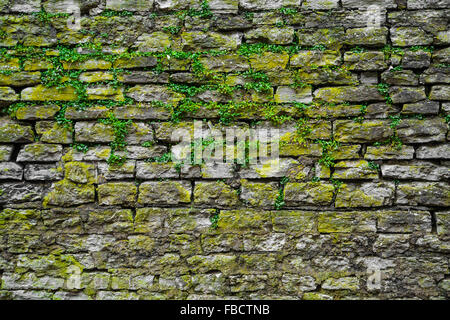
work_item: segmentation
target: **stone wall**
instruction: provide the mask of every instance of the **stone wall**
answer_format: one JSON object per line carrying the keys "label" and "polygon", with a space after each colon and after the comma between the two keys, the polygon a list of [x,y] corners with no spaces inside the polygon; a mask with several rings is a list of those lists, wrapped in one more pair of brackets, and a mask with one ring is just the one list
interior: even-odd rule
{"label": "stone wall", "polygon": [[[235,298],[312,299],[395,298],[447,299],[449,295],[450,154],[449,133],[450,99],[450,6],[447,0],[209,0],[88,0],[0,0],[0,201],[0,297],[4,299],[198,299]],[[182,164],[171,162],[172,132],[181,127],[192,133],[196,118],[207,128],[280,128],[280,160],[257,163]]]}

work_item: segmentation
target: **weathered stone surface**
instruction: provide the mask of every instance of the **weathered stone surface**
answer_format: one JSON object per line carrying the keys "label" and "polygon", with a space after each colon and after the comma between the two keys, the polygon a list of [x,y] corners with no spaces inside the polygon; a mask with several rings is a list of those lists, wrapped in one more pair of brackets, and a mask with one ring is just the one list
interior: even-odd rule
{"label": "weathered stone surface", "polygon": [[309,1],[302,3],[302,9],[322,10],[326,10],[335,9],[339,7],[339,1],[337,0],[329,0],[331,1],[323,0],[311,0],[313,1]]}
{"label": "weathered stone surface", "polygon": [[362,2],[358,0],[342,0],[342,4],[344,8],[351,8],[355,9],[364,8],[364,9],[369,7],[373,5],[375,5],[379,6],[383,8],[396,8],[397,6],[396,1],[392,0],[380,0],[382,1],[376,0],[370,0]]}
{"label": "weathered stone surface", "polygon": [[432,55],[433,62],[439,64],[446,64],[450,63],[450,61],[449,54],[450,50],[447,46],[447,48],[435,51]]}
{"label": "weathered stone surface", "polygon": [[256,71],[270,71],[282,69],[286,68],[289,61],[289,55],[285,53],[277,53],[265,52],[260,55],[254,55],[250,57],[249,61],[252,69]]}
{"label": "weathered stone surface", "polygon": [[56,143],[69,144],[73,142],[72,133],[73,128],[71,124],[60,125],[59,123],[51,121],[40,121],[36,123],[36,131],[40,136],[40,141],[47,143]]}
{"label": "weathered stone surface", "polygon": [[142,205],[155,204],[167,204],[172,205],[186,203],[191,203],[191,198],[192,188],[190,182],[180,181],[163,181],[161,182],[145,182],[139,186],[139,190],[138,203]]}
{"label": "weathered stone surface", "polygon": [[160,101],[166,103],[175,103],[179,101],[184,97],[182,95],[162,86],[153,86],[147,85],[145,86],[137,86],[133,87],[128,90],[127,95],[128,96],[139,102],[147,102]]}
{"label": "weathered stone surface", "polygon": [[418,9],[437,8],[445,8],[447,5],[445,0],[433,0],[429,1],[419,0],[407,0],[407,5],[409,9]]}
{"label": "weathered stone surface", "polygon": [[208,2],[208,3],[211,10],[217,11],[221,13],[237,13],[239,4],[239,0],[212,0]]}
{"label": "weathered stone surface", "polygon": [[[97,166],[98,170],[99,178],[103,178],[107,180],[112,180],[129,179],[134,178],[134,174],[136,167],[135,161],[129,160],[119,166],[115,165],[111,165],[107,163],[103,162],[99,162]],[[105,150],[109,154],[109,150]]]}
{"label": "weathered stone surface", "polygon": [[408,146],[403,145],[400,149],[389,146],[368,146],[365,154],[364,158],[370,160],[388,160],[392,159],[403,160],[409,160],[413,159],[414,155],[414,147]]}
{"label": "weathered stone surface", "polygon": [[239,72],[249,70],[250,66],[247,60],[242,57],[238,55],[227,55],[223,56],[213,57],[215,56],[208,57],[204,57],[200,59],[201,63],[207,68],[212,71],[221,72]]}
{"label": "weathered stone surface", "polygon": [[272,28],[266,26],[248,31],[244,35],[245,39],[250,43],[259,42],[264,42],[266,41],[270,43],[275,44],[283,45],[289,44],[293,41],[294,35],[294,29],[289,27],[287,28]]}
{"label": "weathered stone surface", "polygon": [[111,62],[110,62],[103,60],[98,60],[91,59],[87,60],[78,62],[63,62],[63,68],[69,70],[104,70],[110,69],[112,66]]}
{"label": "weathered stone surface", "polygon": [[0,161],[9,161],[11,158],[12,152],[13,150],[13,146],[11,145],[0,145]]}
{"label": "weathered stone surface", "polygon": [[355,291],[359,290],[360,287],[358,278],[354,277],[344,277],[342,278],[335,279],[331,278],[326,280],[322,285],[323,288],[327,290],[344,290]]}
{"label": "weathered stone surface", "polygon": [[379,46],[387,44],[387,39],[388,29],[385,27],[377,28],[371,27],[366,28],[362,28],[350,29],[346,30],[346,43],[353,46],[357,45],[374,46]]}
{"label": "weathered stone surface", "polygon": [[291,103],[295,102],[300,103],[307,103],[312,102],[313,97],[312,96],[311,88],[307,87],[299,89],[295,89],[288,87],[280,86],[277,90],[274,97],[275,101],[279,103]]}
{"label": "weathered stone surface", "polygon": [[274,159],[263,161],[260,163],[241,169],[240,173],[240,177],[246,179],[270,178],[274,178],[291,177],[294,179],[303,180],[309,173],[310,167],[302,164],[295,160],[289,159],[285,159],[281,158],[279,159]]}
{"label": "weathered stone surface", "polygon": [[123,101],[125,100],[124,95],[123,88],[117,88],[110,86],[98,86],[94,87],[91,87],[87,88],[86,92],[89,100],[104,100]]}
{"label": "weathered stone surface", "polygon": [[114,131],[112,127],[102,123],[96,122],[77,122],[75,125],[75,139],[80,142],[110,142],[114,141],[115,137],[114,135]]}
{"label": "weathered stone surface", "polygon": [[155,52],[160,51],[161,48],[169,48],[171,45],[171,39],[169,34],[158,31],[148,34],[143,34],[139,36],[136,42],[136,45],[139,50],[143,52]]}
{"label": "weathered stone surface", "polygon": [[420,77],[421,82],[426,83],[446,83],[446,84],[450,83],[450,72],[449,68],[437,67],[430,67],[429,69],[425,70],[423,74]]}
{"label": "weathered stone surface", "polygon": [[323,88],[317,89],[314,93],[315,97],[324,101],[332,103],[355,102],[361,102],[374,100],[377,101],[382,101],[385,99],[380,94],[376,87],[372,86],[360,86],[358,87],[341,87]]}
{"label": "weathered stone surface", "polygon": [[421,87],[402,87],[394,86],[396,87],[391,87],[389,90],[389,94],[391,98],[393,103],[397,104],[408,103],[412,103],[420,101],[426,99],[425,88]]}
{"label": "weathered stone surface", "polygon": [[435,118],[421,120],[411,119],[402,120],[397,127],[398,135],[403,142],[408,143],[417,143],[436,142],[445,141],[445,135],[448,129],[446,124],[443,119]]}
{"label": "weathered stone surface", "polygon": [[24,169],[24,179],[32,181],[55,181],[63,179],[63,172],[62,168],[57,165],[53,164],[27,164]]}
{"label": "weathered stone surface", "polygon": [[444,239],[448,239],[450,236],[450,212],[446,211],[442,212],[438,212],[436,213],[437,227],[437,232],[439,237]]}
{"label": "weathered stone surface", "polygon": [[98,186],[99,205],[114,205],[131,206],[135,203],[136,199],[137,191],[137,187],[132,183],[106,183]]}
{"label": "weathered stone surface", "polygon": [[450,143],[445,143],[447,144],[442,144],[434,146],[420,146],[416,151],[416,157],[419,159],[450,159]]}
{"label": "weathered stone surface", "polygon": [[169,81],[169,74],[164,72],[162,73],[158,73],[154,71],[134,71],[131,73],[125,73],[123,76],[123,82],[129,84],[137,84],[158,83],[168,83]]}
{"label": "weathered stone surface", "polygon": [[293,293],[299,292],[312,291],[316,289],[317,285],[314,278],[310,276],[300,276],[296,275],[284,274],[281,280],[282,286],[283,289],[288,292]]}
{"label": "weathered stone surface", "polygon": [[325,206],[330,204],[333,198],[334,192],[334,188],[331,184],[319,183],[288,183],[284,189],[284,198],[288,206],[299,205],[323,205]]}
{"label": "weathered stone surface", "polygon": [[184,50],[191,50],[195,51],[202,50],[214,49],[219,50],[235,50],[241,44],[242,40],[242,34],[236,33],[225,35],[217,33],[211,32],[207,33],[198,31],[199,32],[184,32],[181,34],[182,40],[182,45]]}
{"label": "weathered stone surface", "polygon": [[377,253],[384,258],[404,253],[408,250],[410,246],[409,241],[410,235],[393,235],[383,234],[378,237],[376,242],[374,243],[373,250]]}
{"label": "weathered stone surface", "polygon": [[336,163],[334,167],[335,169],[333,176],[334,179],[341,179],[345,180],[358,179],[378,179],[378,172],[376,168],[371,168],[368,162],[364,160],[360,160],[358,161],[343,161]]}
{"label": "weathered stone surface", "polygon": [[450,202],[450,187],[448,183],[438,182],[435,183],[431,182],[417,182],[413,183],[402,183],[398,186],[397,191],[397,197],[396,204],[413,205],[445,206],[448,206]]}
{"label": "weathered stone surface", "polygon": [[370,212],[335,212],[331,211],[329,212],[324,212],[319,214],[318,221],[318,231],[321,233],[372,233],[376,232],[376,216]]}
{"label": "weathered stone surface", "polygon": [[241,182],[241,191],[240,198],[246,203],[252,206],[257,207],[273,208],[276,199],[279,194],[279,189],[277,183],[272,183],[268,184],[266,183],[250,182],[244,179]]}
{"label": "weathered stone surface", "polygon": [[377,228],[379,232],[395,233],[430,232],[432,226],[431,221],[431,216],[429,212],[423,211],[382,211],[378,213]]}
{"label": "weathered stone surface", "polygon": [[142,162],[138,161],[136,165],[136,177],[139,179],[143,179],[174,178],[179,178],[179,173],[176,168],[175,164],[171,162],[167,163],[149,162]]}
{"label": "weathered stone surface", "polygon": [[223,182],[199,182],[195,184],[194,193],[194,202],[196,205],[207,206],[232,207],[236,206],[239,202],[238,192]]}
{"label": "weathered stone surface", "polygon": [[50,191],[45,197],[43,203],[44,207],[49,206],[53,206],[68,207],[75,206],[80,204],[91,203],[95,201],[95,190],[94,186],[88,185],[79,185],[74,183],[67,180],[62,180],[62,181],[52,184]]}
{"label": "weathered stone surface", "polygon": [[19,120],[33,120],[50,119],[54,117],[56,113],[60,110],[60,107],[55,105],[45,105],[43,106],[32,106],[20,107],[16,112],[16,118]]}
{"label": "weathered stone surface", "polygon": [[290,66],[295,67],[302,68],[310,66],[316,66],[321,67],[319,66],[339,65],[341,57],[339,53],[340,52],[327,50],[325,51],[302,51],[290,57]]}
{"label": "weathered stone surface", "polygon": [[16,182],[14,183],[2,183],[1,188],[2,192],[0,194],[0,203],[19,203],[39,201],[43,198],[44,186],[42,185],[31,184],[23,182]]}
{"label": "weathered stone surface", "polygon": [[413,86],[418,85],[419,81],[418,77],[413,71],[409,70],[393,71],[395,70],[388,70],[384,72],[383,72],[381,76],[383,82],[384,82],[391,85],[395,85],[400,86],[398,85]]}
{"label": "weathered stone surface", "polygon": [[29,142],[34,141],[34,133],[31,126],[19,123],[19,122],[12,121],[6,117],[0,119],[0,142],[8,143]]}
{"label": "weathered stone surface", "polygon": [[40,85],[39,86],[27,88],[22,90],[21,95],[21,100],[30,101],[48,101],[53,100],[68,101],[77,100],[76,90],[72,87],[68,86],[60,89],[54,88],[48,88],[44,86]]}
{"label": "weathered stone surface", "polygon": [[381,182],[377,183],[364,183],[359,186],[354,184],[343,184],[337,195],[335,205],[337,208],[370,207],[381,207],[393,204],[395,186],[393,183]]}
{"label": "weathered stone surface", "polygon": [[297,76],[303,83],[313,85],[356,85],[359,83],[356,75],[343,68],[335,70],[331,69],[302,70],[297,71]]}
{"label": "weathered stone surface", "polygon": [[65,177],[72,182],[85,184],[88,183],[90,184],[97,183],[97,172],[95,164],[86,163],[82,162],[68,162],[64,164],[65,168]]}
{"label": "weathered stone surface", "polygon": [[420,51],[406,51],[403,56],[402,59],[402,66],[405,68],[410,68],[415,69],[428,67],[430,64],[431,57],[431,53],[429,52],[418,50]]}
{"label": "weathered stone surface", "polygon": [[393,134],[393,130],[390,127],[388,122],[384,120],[370,120],[364,121],[360,124],[354,122],[350,120],[335,120],[333,131],[335,132],[335,140],[342,142],[359,142],[364,143],[369,142],[382,141],[384,140]]}
{"label": "weathered stone surface", "polygon": [[402,113],[407,114],[412,114],[435,115],[439,113],[439,102],[426,100],[419,102],[410,104],[406,104],[403,106]]}
{"label": "weathered stone surface", "polygon": [[311,46],[322,45],[328,48],[332,49],[336,49],[340,47],[346,38],[345,32],[343,28],[339,28],[325,29],[299,29],[296,34],[299,40],[299,44],[303,46]]}
{"label": "weathered stone surface", "polygon": [[106,8],[108,9],[122,11],[120,10],[137,11],[151,11],[153,6],[154,1],[152,0],[115,0],[113,1],[109,0],[107,1],[106,2]]}
{"label": "weathered stone surface", "polygon": [[434,181],[441,181],[450,178],[450,170],[445,166],[439,166],[430,162],[418,161],[413,164],[404,163],[394,164],[384,164],[381,166],[381,170],[383,177],[402,180],[403,179],[425,180]]}
{"label": "weathered stone surface", "polygon": [[425,32],[423,29],[415,27],[395,27],[390,30],[391,35],[391,39],[394,46],[405,47],[417,45],[421,45],[425,46],[429,45],[433,43],[433,37]]}
{"label": "weathered stone surface", "polygon": [[310,234],[316,233],[317,226],[316,221],[316,216],[317,216],[315,212],[301,211],[292,211],[283,210],[272,213],[272,222],[274,231],[278,232],[282,232],[290,234]]}
{"label": "weathered stone surface", "polygon": [[[10,12],[27,13],[39,12],[40,8],[40,5],[41,1],[39,0],[32,0],[28,1],[22,0],[17,0],[13,1],[3,1],[0,6],[6,5],[6,6]],[[7,8],[4,8],[0,7],[1,12]]]}
{"label": "weathered stone surface", "polygon": [[277,0],[273,1],[269,0],[239,0],[239,3],[241,7],[247,10],[270,10],[279,9],[284,5],[288,6],[289,5],[293,5],[294,7],[297,3],[297,1],[293,0]]}
{"label": "weathered stone surface", "polygon": [[120,59],[116,60],[113,64],[114,68],[120,68],[129,69],[138,68],[153,67],[157,65],[157,58],[150,56],[148,57],[138,57],[126,59]]}
{"label": "weathered stone surface", "polygon": [[348,66],[349,70],[365,71],[382,70],[386,69],[387,65],[385,61],[385,57],[383,52],[363,52],[362,53],[346,52],[344,56],[344,61],[346,66]]}
{"label": "weathered stone surface", "polygon": [[41,73],[39,72],[13,72],[15,73],[7,74],[0,74],[0,86],[25,86],[36,85],[40,83]]}
{"label": "weathered stone surface", "polygon": [[201,176],[206,179],[216,179],[233,178],[234,176],[234,167],[232,164],[224,163],[206,163],[201,166]]}
{"label": "weathered stone surface", "polygon": [[257,210],[246,209],[244,210],[225,210],[220,212],[218,224],[218,230],[223,233],[261,233],[268,230],[271,225],[271,217],[270,212]]}
{"label": "weathered stone surface", "polygon": [[23,173],[23,169],[22,166],[13,162],[0,162],[0,180],[22,180]]}
{"label": "weathered stone surface", "polygon": [[62,149],[61,145],[36,143],[32,144],[28,144],[23,147],[19,152],[17,159],[18,162],[34,161],[53,162],[61,160],[62,154]]}
{"label": "weathered stone surface", "polygon": [[430,93],[430,100],[450,100],[450,86],[440,85],[438,86],[433,86]]}
{"label": "weathered stone surface", "polygon": [[[449,67],[450,63],[449,2],[442,0],[110,0],[0,0],[0,165],[0,299],[113,300],[249,299],[262,300],[447,299],[450,288],[448,257],[450,236]],[[260,134],[255,143],[252,131],[271,130],[270,138]],[[233,145],[222,144],[233,132],[239,134]],[[203,159],[192,158],[191,149],[202,150]],[[259,157],[238,152],[260,150]],[[374,287],[379,270],[381,275],[380,287]],[[222,162],[221,147],[229,163]]]}

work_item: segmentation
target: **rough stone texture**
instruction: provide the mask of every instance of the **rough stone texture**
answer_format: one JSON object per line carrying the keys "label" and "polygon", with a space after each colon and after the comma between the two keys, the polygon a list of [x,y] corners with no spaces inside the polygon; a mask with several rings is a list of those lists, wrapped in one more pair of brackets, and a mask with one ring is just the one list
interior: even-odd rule
{"label": "rough stone texture", "polygon": [[[0,299],[115,299],[294,299],[418,299],[445,300],[450,298],[449,260],[450,234],[450,46],[448,21],[450,5],[448,0],[149,0],[0,0]],[[226,131],[235,130],[244,138],[248,130],[279,129],[280,143],[276,149],[276,136],[263,136],[223,146]],[[80,6],[82,29],[69,28],[68,4]],[[194,161],[193,149],[211,156],[216,162]],[[372,271],[382,274],[378,289],[370,285]],[[255,149],[260,152],[259,158],[239,153]],[[279,151],[280,158],[269,157]]]}

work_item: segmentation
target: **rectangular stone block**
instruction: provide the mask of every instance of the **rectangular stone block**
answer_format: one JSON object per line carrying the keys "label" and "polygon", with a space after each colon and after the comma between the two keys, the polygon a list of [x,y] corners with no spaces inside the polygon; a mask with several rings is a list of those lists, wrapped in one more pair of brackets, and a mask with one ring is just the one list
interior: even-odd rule
{"label": "rectangular stone block", "polygon": [[220,211],[218,225],[218,232],[223,233],[236,233],[240,234],[251,233],[266,233],[271,226],[271,212],[269,211],[254,210],[248,209],[244,209],[242,210],[226,210]]}
{"label": "rectangular stone block", "polygon": [[153,7],[154,0],[106,0],[106,8],[109,9],[119,11],[125,10],[128,11],[136,12],[147,11],[151,11]]}
{"label": "rectangular stone block", "polygon": [[332,184],[323,183],[319,182],[314,182],[312,183],[289,183],[285,185],[284,192],[284,199],[286,202],[287,206],[303,205],[307,205],[326,206],[330,205],[333,199],[334,192],[334,188]]}
{"label": "rectangular stone block", "polygon": [[129,206],[134,206],[136,201],[137,189],[136,185],[134,183],[121,182],[117,183],[111,183],[103,184],[99,185],[97,189],[99,200],[99,205],[106,205],[110,206],[114,205]]}
{"label": "rectangular stone block", "polygon": [[412,183],[400,183],[397,189],[397,195],[396,204],[417,206],[418,205],[424,205],[446,207],[450,206],[450,185],[445,182],[416,182]]}
{"label": "rectangular stone block", "polygon": [[140,185],[139,188],[138,204],[143,205],[154,205],[158,204],[173,205],[190,203],[191,199],[192,187],[190,182],[186,181],[157,181],[153,182],[145,182]]}
{"label": "rectangular stone block", "polygon": [[423,120],[413,119],[406,119],[401,121],[397,127],[397,132],[400,139],[405,143],[417,143],[440,142],[444,142],[446,138],[448,127],[444,120],[439,118],[428,118]]}
{"label": "rectangular stone block", "polygon": [[335,205],[336,208],[374,207],[381,207],[390,205],[394,202],[395,188],[394,183],[386,182],[369,182],[371,183],[355,184],[342,184],[342,185],[337,194]]}
{"label": "rectangular stone block", "polygon": [[62,154],[62,146],[53,144],[34,143],[32,144],[28,144],[23,146],[19,153],[17,157],[17,162],[37,161],[46,162],[53,162],[61,160]]}
{"label": "rectangular stone block", "polygon": [[272,218],[273,230],[277,232],[281,232],[291,234],[296,234],[300,235],[313,233],[317,233],[317,213],[310,211],[291,211],[284,210],[280,211],[272,211]]}
{"label": "rectangular stone block", "polygon": [[8,161],[12,158],[11,157],[13,150],[13,146],[11,145],[0,145],[0,161]]}
{"label": "rectangular stone block", "polygon": [[340,86],[340,87],[323,88],[317,89],[314,93],[315,97],[330,103],[358,102],[373,101],[384,101],[385,99],[379,92],[377,86],[369,86],[347,87]]}
{"label": "rectangular stone block", "polygon": [[343,161],[336,163],[334,167],[335,169],[333,175],[333,179],[351,180],[356,179],[378,179],[378,172],[377,168],[370,167],[369,163],[363,159],[358,161]]}
{"label": "rectangular stone block", "polygon": [[364,158],[368,160],[389,160],[393,159],[398,160],[409,160],[413,159],[414,155],[414,147],[410,146],[403,145],[400,149],[395,148],[389,145],[385,146],[368,146],[365,153]]}
{"label": "rectangular stone block", "polygon": [[26,88],[21,91],[21,101],[48,101],[55,100],[66,101],[70,101],[77,100],[77,96],[76,91],[73,87],[69,86],[59,89],[52,87],[48,88],[42,85],[39,85],[35,87]]}
{"label": "rectangular stone block", "polygon": [[432,228],[431,221],[431,214],[426,211],[381,211],[377,213],[378,219],[377,225],[377,229],[379,232],[394,233],[410,233],[415,232],[430,233]]}
{"label": "rectangular stone block", "polygon": [[0,162],[0,180],[22,180],[23,174],[23,167],[20,165],[14,162]]}
{"label": "rectangular stone block", "polygon": [[57,165],[53,164],[26,164],[24,171],[24,179],[31,181],[55,181],[63,179],[63,173],[62,168]]}
{"label": "rectangular stone block", "polygon": [[363,143],[372,142],[383,141],[390,137],[393,133],[393,129],[390,127],[390,123],[385,120],[367,120],[360,123],[355,122],[351,120],[338,120],[334,122],[334,126],[333,130],[335,134],[336,141],[342,142]]}
{"label": "rectangular stone block", "polygon": [[376,226],[376,217],[374,213],[365,211],[357,212],[359,211],[347,212],[323,212],[319,214],[318,219],[318,231],[321,233],[374,233],[377,231]]}
{"label": "rectangular stone block", "polygon": [[156,179],[175,178],[179,178],[180,174],[176,167],[175,163],[170,162],[166,163],[150,162],[146,162],[138,161],[136,165],[136,178],[145,180],[146,179]]}
{"label": "rectangular stone block", "polygon": [[241,182],[241,192],[240,197],[242,201],[253,207],[272,208],[274,207],[275,201],[279,194],[279,188],[277,183],[253,182],[243,179]]}
{"label": "rectangular stone block", "polygon": [[194,205],[223,208],[236,207],[239,203],[239,198],[237,190],[234,189],[225,183],[220,181],[215,182],[196,182],[194,190]]}
{"label": "rectangular stone block", "polygon": [[97,122],[76,122],[75,127],[75,137],[76,141],[81,142],[104,143],[109,143],[115,140],[114,130],[113,130],[112,126]]}
{"label": "rectangular stone block", "polygon": [[450,169],[446,166],[440,166],[430,162],[421,161],[417,161],[413,163],[408,163],[404,162],[393,164],[382,164],[381,167],[382,177],[401,180],[413,179],[416,180],[443,181],[450,178]]}

